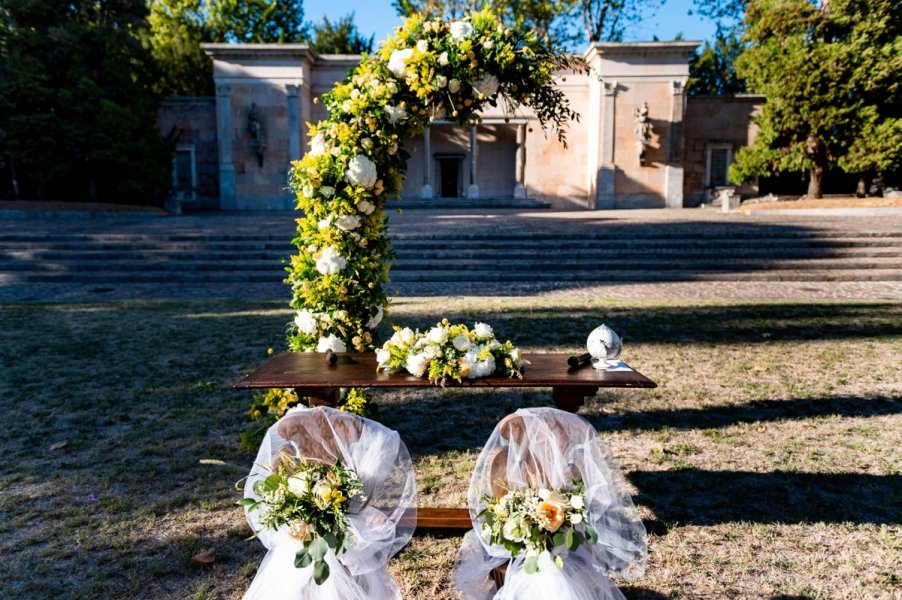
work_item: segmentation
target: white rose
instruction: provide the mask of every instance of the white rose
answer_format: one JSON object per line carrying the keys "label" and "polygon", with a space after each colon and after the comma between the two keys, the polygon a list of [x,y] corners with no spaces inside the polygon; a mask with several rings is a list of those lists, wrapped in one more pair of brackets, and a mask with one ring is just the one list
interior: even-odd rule
{"label": "white rose", "polygon": [[400,121],[404,120],[407,116],[407,111],[400,106],[385,105],[385,109],[386,113],[391,124],[395,124]]}
{"label": "white rose", "polygon": [[450,36],[456,41],[461,41],[471,36],[474,30],[473,26],[469,23],[461,21],[453,21],[450,26]]}
{"label": "white rose", "polygon": [[332,220],[332,216],[327,216],[320,220],[317,225],[319,230],[325,230],[331,227]]}
{"label": "white rose", "polygon": [[386,86],[391,94],[396,94],[398,90],[397,84],[393,81],[389,81]]}
{"label": "white rose", "polygon": [[432,342],[436,344],[443,344],[447,339],[447,331],[442,327],[433,327],[427,334],[427,339]]}
{"label": "white rose", "polygon": [[423,349],[423,354],[427,356],[430,360],[431,359],[438,357],[439,353],[439,348],[434,345],[428,345]]}
{"label": "white rose", "polygon": [[490,97],[498,91],[499,85],[499,81],[494,75],[486,74],[474,81],[473,84],[474,91],[482,97]]}
{"label": "white rose", "polygon": [[316,267],[317,271],[324,275],[337,273],[345,268],[347,264],[346,259],[340,255],[334,246],[330,246],[322,251],[320,258],[316,260]]}
{"label": "white rose", "polygon": [[493,42],[489,39],[488,39],[483,43],[483,47],[487,49],[491,49],[493,46]]}
{"label": "white rose", "polygon": [[335,221],[336,225],[340,230],[345,231],[352,231],[360,226],[360,221],[359,217],[352,215],[341,215]]}
{"label": "white rose", "polygon": [[388,69],[397,77],[402,77],[405,71],[407,62],[411,57],[413,53],[413,49],[394,50],[389,58]]}
{"label": "white rose", "polygon": [[360,186],[369,189],[373,187],[377,180],[377,172],[375,163],[365,156],[357,154],[349,162],[348,169],[346,173],[346,178],[351,184]]}
{"label": "white rose", "polygon": [[459,80],[455,79],[451,79],[448,84],[448,88],[449,92],[453,93],[457,93],[460,89],[461,84]]}
{"label": "white rose", "polygon": [[297,475],[293,475],[287,479],[287,486],[289,491],[296,496],[300,496],[307,493],[309,490],[309,486],[307,481],[306,474],[301,474]]}
{"label": "white rose", "polygon": [[316,333],[318,329],[318,324],[313,312],[307,309],[301,309],[296,316],[294,322],[299,331],[306,334],[311,335]]}
{"label": "white rose", "polygon": [[329,186],[324,186],[320,188],[320,192],[323,197],[328,198],[332,197],[333,196],[335,191],[333,187]]}
{"label": "white rose", "polygon": [[338,310],[333,313],[333,319],[336,320],[346,320],[348,315],[347,311],[343,310]]}
{"label": "white rose", "polygon": [[578,524],[582,522],[583,518],[582,514],[578,513],[575,513],[570,516],[570,521],[573,525]]}
{"label": "white rose", "polygon": [[375,209],[375,206],[367,200],[362,200],[364,201],[359,202],[357,206],[358,210],[366,215],[372,214]]}
{"label": "white rose", "polygon": [[417,50],[422,53],[424,53],[428,51],[428,42],[425,40],[419,40],[416,45]]}
{"label": "white rose", "polygon": [[493,329],[488,324],[482,323],[476,323],[474,327],[474,331],[478,337],[489,337],[493,336]]}
{"label": "white rose", "polygon": [[485,360],[477,362],[472,369],[471,378],[478,377],[488,377],[495,373],[496,366],[494,358],[491,356]]}
{"label": "white rose", "polygon": [[442,52],[439,57],[438,59],[438,63],[442,66],[446,66],[449,62],[448,52]]}
{"label": "white rose", "polygon": [[539,499],[546,500],[552,495],[552,492],[549,490],[545,488],[540,488],[538,492]]}
{"label": "white rose", "polygon": [[376,355],[377,365],[380,367],[384,366],[390,358],[391,354],[389,350],[383,349],[381,348],[376,351]]}
{"label": "white rose", "polygon": [[443,88],[447,86],[448,82],[448,81],[447,77],[441,75],[436,78],[436,84],[439,88]]}
{"label": "white rose", "polygon": [[581,495],[574,495],[570,497],[570,503],[571,507],[577,510],[584,508],[584,501]]}
{"label": "white rose", "polygon": [[344,342],[333,334],[331,334],[327,337],[320,337],[317,346],[317,352],[325,352],[330,349],[334,352],[341,353],[346,352],[346,346]]}
{"label": "white rose", "polygon": [[467,351],[470,348],[471,344],[470,340],[464,335],[459,335],[452,339],[452,343],[457,350],[463,352]]}
{"label": "white rose", "polygon": [[362,147],[366,150],[369,151],[373,148],[373,141],[369,138],[363,138],[360,142]]}
{"label": "white rose", "polygon": [[411,354],[407,359],[405,367],[410,374],[416,377],[420,377],[424,374],[429,363],[429,359],[422,353],[420,354]]}
{"label": "white rose", "polygon": [[416,337],[413,331],[409,328],[405,328],[400,331],[400,338],[403,343],[407,344],[411,344],[415,341]]}
{"label": "white rose", "polygon": [[323,132],[319,132],[311,141],[310,145],[311,147],[309,154],[316,156],[326,153],[327,149],[328,149],[325,140],[325,136]]}
{"label": "white rose", "polygon": [[377,305],[377,311],[375,315],[370,318],[366,325],[367,328],[372,329],[378,326],[381,322],[383,318],[384,312],[382,305]]}

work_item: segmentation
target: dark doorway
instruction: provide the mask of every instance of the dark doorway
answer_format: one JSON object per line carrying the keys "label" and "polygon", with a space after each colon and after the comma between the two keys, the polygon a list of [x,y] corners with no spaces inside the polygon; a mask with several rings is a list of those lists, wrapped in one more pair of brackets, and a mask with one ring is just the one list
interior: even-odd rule
{"label": "dark doorway", "polygon": [[457,198],[461,195],[460,190],[461,186],[462,174],[461,170],[463,155],[436,155],[436,160],[438,164],[439,178],[439,195],[443,198]]}

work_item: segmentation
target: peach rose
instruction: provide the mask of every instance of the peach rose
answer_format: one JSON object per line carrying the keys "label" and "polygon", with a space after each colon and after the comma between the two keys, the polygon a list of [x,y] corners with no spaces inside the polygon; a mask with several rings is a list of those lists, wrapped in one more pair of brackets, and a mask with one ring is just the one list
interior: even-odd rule
{"label": "peach rose", "polygon": [[307,523],[302,521],[293,521],[289,527],[289,536],[297,541],[302,542],[307,541],[311,536],[313,531],[311,526]]}
{"label": "peach rose", "polygon": [[557,531],[563,524],[565,519],[566,502],[556,493],[550,496],[540,504],[539,508],[544,518],[544,528],[553,533]]}

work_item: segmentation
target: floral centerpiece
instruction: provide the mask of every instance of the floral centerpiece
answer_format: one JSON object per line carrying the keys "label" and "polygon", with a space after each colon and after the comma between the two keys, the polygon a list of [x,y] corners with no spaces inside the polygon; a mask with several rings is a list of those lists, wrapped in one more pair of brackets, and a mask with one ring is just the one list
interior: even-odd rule
{"label": "floral centerpiece", "polygon": [[275,531],[286,526],[289,537],[304,544],[297,552],[295,558],[295,568],[306,568],[312,564],[314,581],[321,585],[329,576],[329,568],[324,558],[330,547],[337,554],[346,547],[348,534],[347,513],[351,498],[362,494],[363,486],[354,470],[342,467],[340,461],[333,465],[294,459],[284,454],[278,468],[269,476],[254,483],[253,490],[256,498],[244,498],[238,502],[250,512],[258,509],[264,512],[259,523]]}
{"label": "floral centerpiece", "polygon": [[444,385],[450,379],[459,383],[465,378],[473,379],[498,374],[504,374],[510,377],[522,378],[523,361],[519,350],[509,341],[502,343],[497,340],[491,327],[484,323],[476,323],[472,329],[463,324],[451,324],[445,319],[425,333],[396,327],[394,335],[376,353],[378,371],[399,372],[405,370],[415,377],[426,375],[433,384]]}
{"label": "floral centerpiece", "polygon": [[290,351],[362,351],[376,347],[375,332],[388,302],[382,285],[388,281],[388,264],[393,257],[383,206],[387,200],[398,197],[405,175],[408,154],[403,147],[404,141],[419,136],[430,121],[446,120],[465,126],[479,122],[479,111],[502,102],[507,114],[514,114],[518,106],[529,106],[542,126],[550,125],[563,143],[566,123],[577,116],[562,91],[554,86],[555,72],[583,69],[578,59],[556,51],[530,31],[520,31],[505,26],[487,9],[453,22],[432,21],[418,15],[407,19],[373,56],[367,56],[322,100],[329,113],[328,119],[310,127],[310,151],[291,166],[290,183],[297,195],[297,208],[304,213],[297,221],[296,255],[292,257],[286,281],[293,290],[292,306],[297,312],[287,334]]}
{"label": "floral centerpiece", "polygon": [[485,518],[481,534],[489,544],[503,546],[513,558],[521,554],[525,556],[524,569],[529,575],[551,565],[563,568],[562,550],[576,551],[582,543],[593,544],[599,539],[597,533],[587,522],[583,483],[577,481],[571,488],[551,490],[543,488],[535,489],[531,488],[510,490],[499,498],[489,495],[482,497],[488,506],[478,515]]}

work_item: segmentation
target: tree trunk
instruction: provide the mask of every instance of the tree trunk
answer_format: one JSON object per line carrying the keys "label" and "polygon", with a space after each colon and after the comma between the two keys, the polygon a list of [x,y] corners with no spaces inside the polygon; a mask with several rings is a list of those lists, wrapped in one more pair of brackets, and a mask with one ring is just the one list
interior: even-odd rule
{"label": "tree trunk", "polygon": [[807,198],[819,199],[823,197],[822,186],[822,182],[825,169],[822,165],[815,165],[809,169],[809,184],[807,194],[806,193]]}

